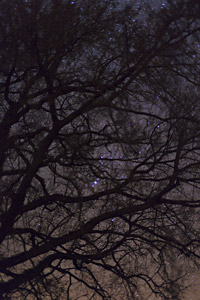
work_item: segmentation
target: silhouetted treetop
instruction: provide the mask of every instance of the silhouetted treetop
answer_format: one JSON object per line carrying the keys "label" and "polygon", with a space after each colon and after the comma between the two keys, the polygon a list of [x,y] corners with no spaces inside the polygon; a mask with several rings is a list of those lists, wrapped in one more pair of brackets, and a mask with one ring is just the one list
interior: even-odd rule
{"label": "silhouetted treetop", "polygon": [[185,276],[199,265],[199,224],[200,202],[199,198],[200,176],[200,113],[199,93],[200,79],[199,53],[200,47],[200,4],[195,0],[146,1],[54,0],[1,0],[0,5],[0,299],[77,299],[82,296],[88,299],[149,299],[150,295],[156,295],[162,299],[180,299]]}

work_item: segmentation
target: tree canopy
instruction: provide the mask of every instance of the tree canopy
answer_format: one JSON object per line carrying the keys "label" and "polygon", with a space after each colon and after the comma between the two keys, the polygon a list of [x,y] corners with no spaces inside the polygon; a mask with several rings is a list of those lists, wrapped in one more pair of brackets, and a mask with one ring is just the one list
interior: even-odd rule
{"label": "tree canopy", "polygon": [[195,0],[170,0],[160,3],[156,2],[97,0],[0,0],[0,210],[0,299],[138,299],[143,300],[152,295],[162,299],[177,299],[181,292],[185,273],[199,266],[200,228],[199,224],[200,206],[199,190],[200,186],[200,101],[199,97],[200,77],[200,3]]}

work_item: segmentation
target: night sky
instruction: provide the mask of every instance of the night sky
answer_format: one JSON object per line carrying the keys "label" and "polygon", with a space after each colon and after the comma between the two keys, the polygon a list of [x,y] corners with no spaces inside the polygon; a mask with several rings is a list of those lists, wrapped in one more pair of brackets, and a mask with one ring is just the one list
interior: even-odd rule
{"label": "night sky", "polygon": [[[179,141],[176,134],[176,130],[174,129],[173,138],[171,139],[170,133],[171,135],[170,126],[175,127],[173,123],[174,119],[177,119],[177,124],[180,121],[176,117],[173,119],[173,116],[170,115],[170,109],[174,108],[175,105],[170,107],[169,112],[167,111],[167,105],[165,106],[166,103],[163,102],[164,96],[168,94],[163,93],[164,95],[162,100],[161,97],[160,90],[165,91],[165,88],[159,90],[158,86],[155,83],[155,86],[152,87],[151,84],[149,83],[151,79],[153,83],[153,73],[156,68],[163,73],[168,69],[166,68],[164,63],[164,67],[162,66],[164,59],[162,60],[162,55],[165,56],[164,51],[158,52],[158,55],[154,53],[157,53],[157,46],[160,43],[165,45],[164,43],[166,42],[162,41],[163,30],[160,35],[158,35],[158,40],[156,38],[156,31],[155,31],[152,24],[149,24],[149,26],[151,28],[154,35],[151,36],[150,31],[147,31],[148,36],[145,41],[144,34],[148,24],[146,22],[147,19],[145,19],[145,6],[147,4],[151,5],[153,9],[157,11],[160,9],[162,10],[166,6],[168,1],[167,0],[160,1],[160,0],[117,0],[120,5],[123,6],[127,4],[131,6],[132,3],[138,8],[141,8],[139,16],[136,15],[137,20],[130,15],[130,12],[128,12],[128,18],[126,20],[130,20],[131,26],[137,24],[138,19],[140,25],[144,19],[145,29],[140,36],[140,40],[144,45],[146,40],[148,41],[147,47],[144,46],[143,48],[138,46],[137,50],[137,43],[134,50],[134,42],[131,44],[130,50],[130,57],[132,57],[134,51],[138,50],[139,56],[136,56],[136,64],[134,60],[132,60],[133,66],[129,65],[129,63],[126,64],[128,65],[128,72],[131,69],[135,71],[130,71],[134,73],[137,69],[137,65],[139,65],[138,69],[139,69],[138,73],[140,75],[141,93],[139,84],[131,87],[129,91],[129,86],[124,84],[123,88],[121,88],[120,84],[117,85],[115,81],[113,81],[116,85],[113,84],[115,90],[116,89],[119,88],[119,96],[115,96],[115,101],[117,99],[117,105],[114,102],[113,107],[110,105],[110,112],[113,109],[120,110],[121,117],[120,115],[118,116],[116,112],[116,115],[112,115],[112,118],[110,118],[110,115],[106,115],[101,114],[101,110],[98,109],[103,107],[109,107],[109,103],[105,105],[105,99],[107,101],[110,98],[107,95],[99,101],[99,106],[96,106],[95,100],[94,103],[92,101],[91,110],[92,110],[93,103],[96,109],[96,112],[94,112],[94,116],[91,114],[91,121],[88,116],[88,123],[86,122],[86,118],[83,118],[83,123],[80,123],[81,125],[76,125],[74,121],[75,127],[69,125],[67,129],[68,122],[65,129],[63,129],[63,132],[60,130],[61,133],[56,145],[55,143],[54,148],[52,147],[52,154],[49,152],[50,147],[46,150],[49,155],[47,156],[48,159],[45,160],[47,161],[47,166],[49,161],[51,162],[51,154],[53,158],[54,148],[55,148],[55,154],[57,150],[60,156],[58,156],[59,159],[55,160],[55,166],[58,161],[58,166],[60,162],[60,166],[63,166],[63,169],[61,167],[60,170],[53,167],[51,170],[55,177],[51,177],[50,171],[47,172],[44,158],[43,159],[44,169],[42,163],[38,163],[38,170],[41,168],[41,172],[38,173],[41,176],[42,180],[40,181],[42,187],[44,187],[44,190],[46,192],[45,184],[44,185],[45,179],[48,182],[49,186],[51,185],[50,179],[52,180],[52,187],[50,187],[50,190],[53,193],[51,195],[47,193],[45,194],[45,197],[39,196],[39,191],[38,194],[34,191],[34,200],[30,200],[33,204],[38,195],[38,199],[42,199],[42,202],[44,197],[44,209],[42,210],[40,208],[43,207],[41,203],[41,207],[39,206],[38,215],[34,215],[34,218],[31,219],[30,224],[39,232],[38,241],[42,236],[42,241],[41,244],[44,243],[46,245],[46,242],[41,233],[40,232],[45,232],[45,229],[48,234],[48,232],[51,224],[53,224],[57,217],[55,208],[55,215],[54,214],[54,208],[52,208],[52,211],[49,210],[48,212],[48,205],[51,205],[50,199],[53,194],[54,197],[56,195],[56,198],[53,200],[57,205],[61,200],[56,200],[59,199],[59,195],[56,194],[58,189],[58,193],[61,193],[64,191],[64,187],[66,189],[64,193],[62,200],[64,204],[63,207],[66,205],[66,208],[69,203],[70,208],[69,211],[66,209],[66,214],[69,214],[69,219],[66,218],[67,221],[64,223],[65,220],[65,215],[62,215],[63,213],[62,210],[58,211],[63,219],[63,228],[62,225],[59,225],[58,228],[60,231],[64,231],[60,233],[61,236],[67,227],[66,236],[71,234],[72,231],[76,230],[76,225],[78,229],[77,230],[78,233],[74,234],[74,240],[72,239],[73,247],[70,248],[70,240],[69,238],[69,245],[66,237],[66,241],[64,240],[63,244],[66,243],[66,253],[70,252],[72,248],[75,253],[81,256],[71,256],[69,259],[65,257],[68,264],[68,259],[72,266],[72,273],[76,271],[81,273],[80,274],[84,274],[82,266],[91,264],[93,258],[95,260],[98,261],[98,255],[95,257],[96,251],[99,255],[98,251],[102,251],[102,254],[104,250],[101,249],[107,249],[109,247],[109,243],[105,247],[104,243],[106,244],[107,234],[110,234],[111,229],[113,235],[116,234],[119,236],[124,234],[125,239],[123,241],[120,245],[117,246],[120,249],[121,246],[127,246],[130,262],[132,261],[135,269],[132,268],[130,265],[130,273],[129,272],[129,260],[127,260],[127,264],[124,264],[127,269],[127,274],[131,274],[131,272],[136,272],[133,274],[133,278],[138,276],[137,280],[143,267],[146,268],[145,272],[148,272],[151,274],[147,274],[148,276],[143,278],[150,278],[149,282],[151,282],[151,279],[153,279],[153,273],[157,281],[157,276],[161,274],[160,278],[164,277],[164,269],[162,269],[162,263],[165,265],[165,258],[167,257],[165,255],[168,255],[166,260],[166,272],[168,274],[168,266],[171,266],[173,260],[178,266],[180,256],[180,261],[183,262],[183,258],[185,254],[185,258],[188,253],[191,254],[193,250],[193,239],[191,243],[191,251],[187,249],[190,247],[190,242],[186,242],[192,238],[189,226],[187,227],[187,220],[184,219],[184,216],[189,216],[188,209],[193,218],[193,215],[197,210],[196,208],[197,206],[193,206],[194,210],[191,209],[192,207],[182,202],[185,201],[187,195],[191,190],[189,190],[191,188],[192,184],[189,186],[189,189],[185,188],[187,183],[193,183],[193,178],[196,185],[196,182],[198,185],[198,181],[195,181],[195,176],[188,180],[187,175],[190,176],[192,173],[186,173],[185,178],[184,175],[182,176],[183,171],[181,169],[179,178],[179,167],[182,168],[182,163],[185,163],[183,170],[185,168],[187,170],[187,159],[190,161],[189,155],[187,156],[188,153],[193,153],[194,155],[195,151],[193,151],[193,142],[190,143],[192,144],[191,149],[188,150],[187,146],[184,148],[185,145],[181,148],[180,152],[183,150],[186,151],[186,155],[184,151],[184,155],[186,156],[182,160],[180,159],[181,162],[177,158],[178,166],[177,169],[178,169],[177,173],[178,173],[177,178],[175,173],[176,166],[176,159],[178,155],[178,150]],[[115,120],[115,116],[117,121],[116,123],[120,122],[121,118],[124,127],[115,130],[118,133],[119,140],[114,141],[115,135],[115,131],[108,131],[107,133],[105,129],[105,133],[104,133],[104,129],[101,130],[103,132],[102,136],[105,134],[105,141],[109,141],[106,143],[99,144],[100,146],[91,146],[91,149],[95,149],[93,150],[95,154],[87,157],[87,151],[89,152],[90,138],[88,140],[83,140],[83,144],[81,144],[81,137],[85,135],[82,133],[79,136],[79,127],[81,128],[85,126],[85,123],[90,125],[89,120],[93,126],[91,132],[89,132],[95,135],[94,133],[100,131],[99,127],[106,128],[108,126],[109,129],[109,125],[111,129],[113,125],[113,129],[115,125],[115,122],[112,123],[112,120]],[[187,288],[185,296],[182,299],[174,299],[174,300],[200,300],[200,271],[196,270],[195,271],[192,270],[188,272],[188,276],[185,282],[185,286],[189,285],[191,287]],[[71,194],[72,196],[67,199],[66,195],[71,190],[67,185],[65,186],[65,183],[75,180],[79,181],[79,176],[80,176],[80,184],[78,184],[80,190],[80,197],[78,193],[78,197],[75,188],[73,187]],[[179,222],[178,217],[179,217],[178,212],[182,210],[175,210],[174,207],[176,208],[180,203],[176,204],[179,201],[179,197],[181,193],[179,194],[179,189],[180,178],[182,179],[181,186],[184,191],[183,192],[185,199],[182,201],[182,199],[180,201],[182,201],[181,208],[183,208],[182,213],[182,216],[180,216],[181,221]],[[65,105],[67,105],[65,101],[62,107],[58,109],[54,108],[53,104],[50,103],[50,112],[52,112],[52,121],[54,125],[55,117],[54,113],[56,114],[59,110],[60,112],[65,112]],[[30,249],[35,249],[39,245],[40,248],[40,245],[39,243],[33,234],[31,235],[29,242],[31,246]],[[89,166],[88,161],[95,161],[96,167],[95,172],[91,172],[87,171],[86,167]],[[68,148],[71,149],[72,146],[72,150],[69,151],[69,153],[67,151],[62,154],[60,149],[62,149],[62,145],[64,145],[65,139],[68,141],[66,143],[69,143],[70,146]],[[91,255],[92,256],[84,260],[88,253],[90,254],[94,250],[90,250],[90,246],[92,248],[93,245],[92,236],[95,233],[95,241],[94,243],[96,248],[94,254]],[[57,241],[57,237],[51,240],[54,233],[52,229],[53,234],[48,236],[49,239],[47,240],[50,245],[48,250],[43,251],[54,251],[54,249],[50,249],[52,247],[52,241],[54,242]],[[94,225],[96,232],[93,232],[93,228],[92,229],[89,228],[90,226],[88,224],[90,219],[93,221],[93,219],[97,219],[97,223],[94,224],[98,224],[98,231],[97,228],[97,225]],[[77,105],[78,108],[81,106],[79,102],[76,103],[75,104],[70,102],[73,101],[73,97],[71,96],[69,98],[70,113],[71,113],[71,108],[70,105],[72,106],[74,111],[76,111],[75,105]],[[60,172],[65,179],[56,182],[55,178],[57,170]],[[116,51],[119,51],[120,47],[118,44],[120,45],[119,40],[116,39],[117,43],[114,44],[112,37],[109,36],[109,40],[111,40],[112,47],[113,45],[117,45],[115,48]],[[79,149],[81,154],[83,153],[83,157],[86,157],[88,165],[78,164],[80,159],[80,161],[82,163],[82,156],[79,155]],[[119,24],[113,25],[113,19],[112,18],[111,25],[114,26],[114,29],[117,33],[121,31]],[[121,147],[121,144],[126,145],[126,142],[123,141],[127,139],[130,148],[127,151]],[[114,64],[110,64],[110,72],[116,71],[119,66]],[[101,94],[101,80],[99,86],[97,85],[91,86],[93,87],[96,94],[98,92],[98,88]],[[152,252],[143,252],[143,245],[142,243],[145,241],[147,246],[145,250],[151,248]],[[66,178],[63,170],[72,170],[74,167],[73,174],[69,174],[69,179],[67,173]],[[64,115],[64,113],[60,115],[61,121],[60,120],[56,123],[61,124],[63,120],[68,118]],[[30,151],[30,158],[33,152],[33,156],[37,163],[37,157],[35,157],[35,153],[37,154],[38,149],[40,149],[39,146],[38,149],[35,148],[36,152],[34,153],[33,149],[32,152]],[[75,208],[73,214],[71,213],[70,209],[73,208],[73,204],[77,204],[78,207],[76,211]],[[48,226],[48,221],[46,223],[42,223],[46,216],[49,216],[50,225]],[[106,189],[109,191],[109,193],[105,193],[105,195],[99,195],[101,190]],[[112,213],[105,217],[100,219],[97,218],[100,214],[106,215],[107,212]],[[155,295],[148,298],[148,300],[163,300],[161,298],[155,298]],[[155,37],[155,48],[154,47],[151,54],[151,41],[153,45],[153,41]],[[143,66],[142,63],[143,63],[142,58],[139,58],[147,55],[144,65],[144,69],[141,66]],[[112,85],[109,91],[109,84],[105,93],[109,93],[112,87],[112,91],[114,95],[114,91]],[[91,197],[89,200],[83,198],[86,196],[94,196],[94,203]],[[195,228],[196,227],[194,231],[197,230],[197,223],[198,219],[195,220],[193,223]],[[94,264],[91,268],[94,267],[95,271],[98,269],[95,269],[98,266],[100,270],[100,264]],[[172,260],[170,256],[171,255],[172,257],[174,249],[178,252],[176,252],[176,258],[174,256]],[[164,82],[168,82],[167,75],[163,75]],[[78,94],[78,85],[72,86],[72,91],[73,87],[75,91],[77,89],[77,94]],[[177,102],[175,102],[176,105],[180,97],[177,97],[177,95],[174,95],[174,98]],[[172,212],[168,220],[168,211],[173,211],[174,208],[174,216]],[[173,188],[167,190],[167,188],[164,188],[165,186],[168,187],[172,183]],[[28,252],[24,245],[25,250],[22,249],[22,255],[24,255],[24,252],[26,257],[26,250]],[[158,262],[158,268],[156,267],[154,274],[154,264]],[[139,257],[138,262],[134,261],[133,257]],[[125,75],[128,83],[129,77],[131,78],[131,75]],[[51,125],[48,128],[47,137],[49,135],[49,131],[51,131]],[[58,248],[63,246],[55,243],[55,250],[57,246]],[[72,4],[74,9],[74,5],[77,2],[73,1],[68,3]],[[172,122],[173,125],[169,125],[170,130],[166,129],[169,123]],[[141,55],[141,49],[145,48],[144,52],[145,54]],[[103,232],[103,235],[96,238],[96,235]],[[81,71],[78,70],[81,69],[80,66],[77,67],[78,71],[77,74],[81,73]],[[129,245],[128,242],[135,244],[135,247],[131,245],[128,249]],[[135,82],[139,81],[137,73],[135,79]],[[87,113],[87,108],[83,109],[83,114]],[[195,167],[198,164],[198,159],[194,158],[194,161],[197,160],[196,164],[194,163]],[[176,234],[178,231],[180,234],[176,241]],[[144,236],[144,240],[137,243],[136,240],[138,241],[140,237],[142,240]],[[167,31],[166,37],[171,37],[169,32]],[[158,150],[153,147],[156,145],[161,148]],[[111,251],[114,251],[111,253],[114,256],[115,249],[111,248]],[[161,81],[159,75],[157,75],[158,81],[160,83]],[[92,141],[98,145],[98,139]],[[183,241],[180,241],[181,237],[181,232],[183,234]],[[90,200],[92,204],[87,207],[87,201],[90,203]],[[146,259],[146,266],[145,263],[142,265],[143,259]],[[151,88],[153,89],[155,87],[155,91],[151,94]],[[111,173],[112,176],[107,172],[107,170],[112,170]],[[148,88],[145,90],[145,85],[149,85],[149,91]],[[140,270],[138,271],[137,267],[137,262],[140,267]],[[85,224],[88,225],[88,228],[91,230],[87,232],[87,228]],[[123,59],[124,53],[127,53],[125,51],[122,54],[120,54]],[[127,102],[124,99],[126,99],[126,96],[124,96],[127,91]],[[131,106],[126,109],[125,105],[128,103],[127,106],[130,105]],[[152,56],[148,59],[149,51]],[[59,144],[59,141],[63,139],[64,142]],[[166,111],[163,112],[162,109],[164,107],[166,108]],[[172,230],[172,239],[170,235],[170,230]],[[166,102],[169,104],[170,102],[167,102],[170,99],[171,100],[170,96]],[[77,97],[78,101],[82,101],[82,99]],[[123,139],[121,139],[121,131],[122,130]],[[128,282],[127,279],[129,275],[127,277],[124,276],[125,280]],[[152,132],[152,135],[150,134],[150,137],[148,137],[149,132]],[[103,226],[107,226],[106,232]],[[130,232],[126,227],[130,226]],[[156,251],[160,251],[160,255],[158,255]],[[145,279],[143,282],[148,282],[148,279]],[[168,118],[171,121],[169,122],[165,120]],[[57,133],[51,136],[55,139],[54,135],[56,136]],[[182,224],[185,226],[184,229],[182,230]],[[125,117],[125,113],[127,114],[127,121]],[[77,135],[75,133],[74,127],[77,131]],[[145,77],[147,73],[147,78],[142,81]],[[157,257],[159,257],[160,260],[156,261]],[[186,270],[186,263],[183,268]],[[105,269],[106,271],[110,271],[109,268]],[[179,57],[179,55],[174,55],[174,57]],[[167,58],[167,63],[169,63],[169,58]],[[149,102],[145,102],[148,97]],[[29,164],[27,164],[27,168],[29,170]],[[148,167],[152,164],[152,169]],[[85,231],[82,231],[82,227],[84,229],[86,227]],[[63,70],[65,68],[64,62],[63,65]],[[80,213],[80,219],[79,219],[78,212]],[[169,53],[166,55],[167,57],[170,56]],[[185,51],[183,55],[185,60]],[[124,104],[118,104],[120,101]],[[71,136],[75,138],[70,140]],[[69,160],[69,164],[66,163],[67,160]],[[82,208],[84,207],[85,211],[83,212]],[[23,214],[23,209],[21,210],[21,214]],[[123,98],[123,101],[121,101],[120,97]],[[52,83],[52,91],[54,87]],[[70,137],[70,129],[72,133]],[[80,145],[78,145],[80,137]],[[132,149],[130,145],[134,145]],[[83,148],[85,152],[81,152]],[[178,195],[176,199],[172,199]],[[105,204],[103,196],[105,196]],[[113,212],[117,214],[113,216]],[[76,251],[80,251],[81,255]],[[85,22],[88,27],[88,22]],[[137,31],[134,29],[134,34]],[[126,55],[125,62],[128,56]],[[137,94],[137,89],[140,91]],[[122,110],[123,107],[125,107],[124,111]],[[160,189],[163,192],[163,194],[160,192]],[[100,279],[103,278],[103,280],[106,278],[100,277]],[[150,36],[150,43],[148,38]],[[171,44],[169,43],[169,47],[171,47]],[[167,51],[170,49],[166,47]],[[56,103],[56,96],[54,99]],[[50,220],[50,217],[52,216],[52,220]],[[100,273],[96,275],[101,276]],[[199,250],[195,249],[194,252]],[[123,251],[119,254],[122,255]],[[155,23],[157,19],[154,19]],[[132,35],[135,39],[135,35]],[[190,39],[187,45],[190,43]],[[200,45],[197,45],[197,47],[200,47]],[[71,73],[75,74],[75,71]],[[66,109],[66,115],[67,115],[67,109]],[[45,118],[44,121],[48,121]],[[77,165],[75,164],[77,159]],[[143,160],[143,166],[141,162]],[[157,164],[157,170],[155,166]],[[168,246],[162,246],[164,244]],[[175,264],[174,269],[176,271]],[[124,132],[122,129],[125,128]],[[154,136],[155,132],[157,135]],[[186,193],[184,194],[185,190],[186,189]],[[178,201],[175,203],[174,200]],[[180,23],[178,23],[179,28]],[[176,54],[180,52],[175,52]],[[133,115],[133,120],[131,119]],[[112,124],[110,126],[109,122]],[[45,157],[45,152],[43,157]],[[115,174],[115,169],[117,170]],[[198,190],[194,188],[193,190]],[[78,201],[83,201],[78,203]],[[32,210],[34,210],[34,205]],[[183,218],[183,223],[181,218]],[[104,274],[109,274],[109,272]],[[84,300],[84,298],[79,298]],[[162,47],[165,49],[165,46]],[[161,64],[161,67],[158,65]],[[148,74],[151,75],[148,77]],[[32,104],[29,104],[30,107]],[[32,119],[29,116],[30,120]],[[131,125],[129,122],[132,122]],[[26,126],[23,127],[26,129]],[[195,140],[194,144],[197,141]],[[134,151],[131,150],[134,148]],[[74,166],[77,166],[77,169]],[[72,184],[75,186],[75,183]],[[124,207],[127,208],[124,210]],[[117,242],[113,239],[114,242]],[[178,257],[178,254],[181,255]],[[118,264],[115,265],[118,267]],[[169,48],[173,50],[173,48]],[[103,65],[101,65],[101,69]],[[150,72],[148,73],[148,69]],[[153,70],[151,74],[151,70]],[[177,77],[181,77],[179,75]],[[47,92],[49,92],[47,88]],[[129,98],[131,101],[129,102]],[[144,116],[140,116],[140,114]],[[159,143],[157,139],[159,139]],[[122,153],[120,151],[123,150]],[[159,156],[161,152],[161,156]],[[66,171],[66,173],[70,171]],[[81,176],[83,176],[83,180]],[[185,207],[187,208],[187,212]],[[51,216],[51,212],[53,212]],[[45,228],[45,224],[47,227]],[[57,234],[55,230],[55,234]],[[117,250],[116,252],[118,256]],[[137,250],[139,254],[137,254]],[[161,262],[159,266],[159,262]],[[134,282],[138,282],[139,280]],[[91,95],[93,92],[92,90]],[[128,95],[129,92],[131,93]],[[133,98],[134,95],[135,99]],[[66,132],[65,129],[67,128]],[[109,241],[110,237],[108,238]],[[145,255],[147,256],[144,258]],[[149,257],[152,259],[150,260]],[[115,276],[116,274],[113,273]],[[166,27],[163,27],[165,29]],[[196,58],[193,61],[195,61]],[[146,61],[148,61],[147,64]],[[88,73],[93,74],[89,72]],[[184,80],[181,78],[181,80]],[[58,79],[57,80],[60,83]],[[122,83],[124,79],[122,80]],[[37,85],[37,88],[39,85]],[[183,102],[180,102],[182,104]],[[119,105],[119,107],[116,106]],[[182,120],[182,117],[180,118]],[[34,145],[34,142],[32,143]],[[162,145],[162,147],[159,146]],[[30,164],[30,167],[32,162]],[[194,174],[195,174],[196,168]],[[32,170],[29,173],[31,173]],[[122,203],[122,201],[125,201]],[[33,214],[36,212],[33,212]],[[96,215],[98,215],[96,218]],[[196,218],[199,217],[199,215]],[[174,247],[174,249],[171,248]],[[81,254],[84,253],[84,255]]]}

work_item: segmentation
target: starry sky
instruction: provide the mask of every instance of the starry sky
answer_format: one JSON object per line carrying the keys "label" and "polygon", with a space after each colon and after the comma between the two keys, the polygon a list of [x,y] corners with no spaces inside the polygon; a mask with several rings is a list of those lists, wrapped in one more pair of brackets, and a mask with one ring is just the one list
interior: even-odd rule
{"label": "starry sky", "polygon": [[[200,300],[200,272],[195,272],[197,273],[193,273],[189,274],[187,283],[192,285],[191,286],[187,291],[185,297],[181,299],[173,299],[176,300]],[[132,1],[135,1],[134,4],[140,6],[144,5],[146,3],[151,3],[152,5],[155,9],[162,8],[167,5],[167,0],[142,0],[144,1],[138,0],[116,0],[122,5],[127,4],[131,4]],[[112,155],[110,150],[107,152],[101,153],[101,155],[99,161],[99,166],[106,164],[108,160],[116,159],[118,160],[118,164],[120,163],[120,159],[124,159],[123,158],[120,153],[117,158]],[[101,186],[101,178],[95,177],[93,178],[92,178],[89,184],[90,186],[90,190],[95,191],[97,191],[99,186]],[[141,148],[139,152],[139,156],[142,153],[143,149]],[[125,174],[121,173],[120,173],[121,178],[123,178]],[[147,300],[155,300],[155,299],[152,295],[152,297]],[[72,1],[71,3],[72,5],[76,2]],[[141,10],[141,17],[143,13]],[[40,223],[38,223],[38,226],[40,226]],[[114,222],[114,218],[112,221]],[[158,299],[161,300],[163,299]]]}

